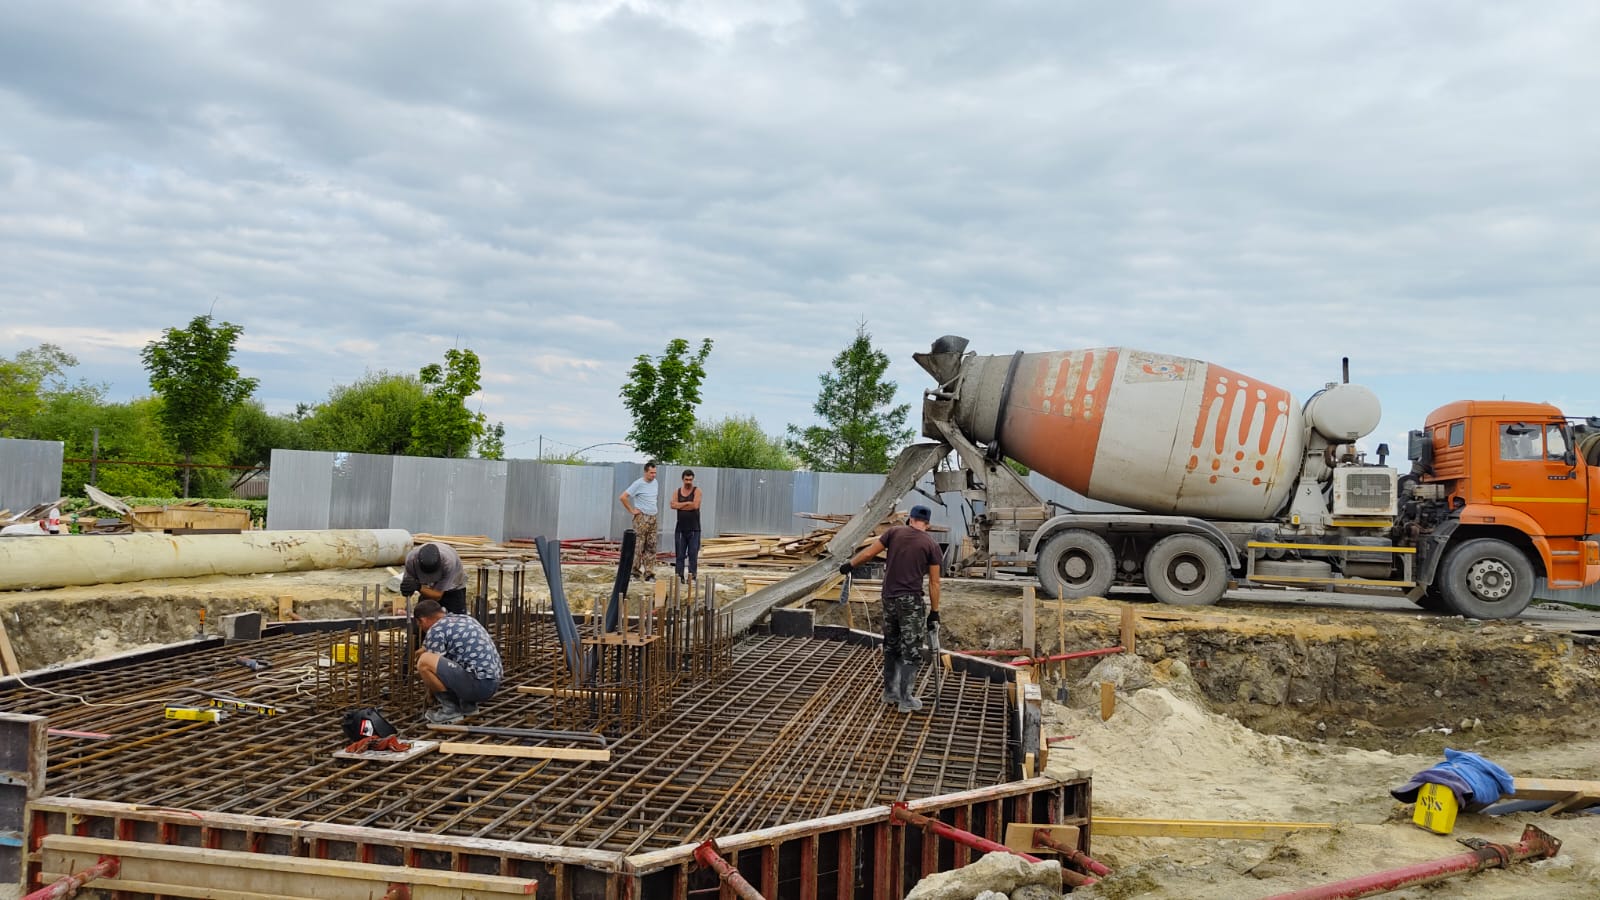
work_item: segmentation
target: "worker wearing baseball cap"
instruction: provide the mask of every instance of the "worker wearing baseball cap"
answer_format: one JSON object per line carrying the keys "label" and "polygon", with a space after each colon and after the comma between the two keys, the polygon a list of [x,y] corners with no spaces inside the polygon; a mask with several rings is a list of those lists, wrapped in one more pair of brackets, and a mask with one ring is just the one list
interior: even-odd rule
{"label": "worker wearing baseball cap", "polygon": [[[923,705],[915,695],[915,678],[927,630],[939,621],[941,554],[939,546],[928,533],[932,510],[922,505],[915,505],[908,514],[908,525],[892,527],[838,568],[842,574],[849,575],[854,567],[887,552],[881,595],[884,614],[884,702],[896,704],[900,712],[909,713],[921,709]],[[928,612],[923,607],[923,576],[928,578]]]}
{"label": "worker wearing baseball cap", "polygon": [[400,593],[408,598],[419,591],[424,599],[437,600],[450,614],[465,615],[467,611],[466,602],[466,572],[458,554],[450,546],[436,542],[428,542],[411,549],[404,561]]}

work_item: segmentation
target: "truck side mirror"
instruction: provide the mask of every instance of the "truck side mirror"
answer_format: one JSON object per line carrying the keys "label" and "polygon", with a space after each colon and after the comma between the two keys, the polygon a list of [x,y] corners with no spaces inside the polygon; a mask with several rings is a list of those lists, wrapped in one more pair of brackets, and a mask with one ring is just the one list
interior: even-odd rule
{"label": "truck side mirror", "polygon": [[1562,458],[1562,462],[1569,467],[1575,467],[1577,460],[1576,450],[1572,448],[1567,449]]}

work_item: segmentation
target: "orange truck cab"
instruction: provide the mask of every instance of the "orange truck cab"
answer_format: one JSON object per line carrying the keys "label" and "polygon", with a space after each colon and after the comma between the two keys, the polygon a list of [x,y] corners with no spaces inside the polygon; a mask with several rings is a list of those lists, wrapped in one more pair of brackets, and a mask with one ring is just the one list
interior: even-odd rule
{"label": "orange truck cab", "polygon": [[1600,581],[1600,418],[1572,421],[1550,404],[1498,401],[1455,401],[1432,412],[1423,430],[1410,433],[1412,472],[1400,480],[1396,541],[1417,547],[1417,579],[1421,605],[1477,618],[1516,616],[1532,600],[1536,578],[1544,578],[1551,591],[1584,587]]}

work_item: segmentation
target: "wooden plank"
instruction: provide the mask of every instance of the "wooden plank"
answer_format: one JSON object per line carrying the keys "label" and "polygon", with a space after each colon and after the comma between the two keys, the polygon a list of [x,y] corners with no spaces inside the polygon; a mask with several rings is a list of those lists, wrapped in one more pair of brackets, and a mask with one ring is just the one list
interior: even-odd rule
{"label": "wooden plank", "polygon": [[[122,877],[149,881],[158,884],[193,885],[201,879],[184,877],[200,875],[205,868],[236,880],[221,884],[237,888],[244,872],[269,872],[303,880],[348,879],[440,887],[454,890],[523,895],[534,895],[537,882],[530,879],[304,857],[291,858],[273,854],[84,837],[72,835],[48,834],[41,841],[42,850],[52,852],[44,858],[47,866],[75,871],[93,864],[99,855],[115,856],[123,861]],[[307,892],[293,892],[290,896],[338,896],[342,894],[318,892],[307,882]],[[84,865],[55,865],[51,864],[81,856]],[[146,864],[143,873],[130,864],[137,862]],[[176,892],[164,889],[156,893],[171,894]]]}
{"label": "wooden plank", "polygon": [[580,698],[593,694],[602,694],[613,693],[617,689],[606,687],[599,687],[579,689],[532,685],[524,685],[515,687],[518,692],[539,696],[546,696],[566,698]]}
{"label": "wooden plank", "polygon": [[[1008,823],[1006,827],[1004,845],[1010,849],[1037,855],[1056,852],[1047,848],[1036,848],[1033,842],[1035,833],[1042,830],[1059,843],[1076,848],[1079,842],[1080,830],[1079,826],[1018,823]],[[1102,834],[1099,827],[1099,821],[1097,817],[1093,823],[1094,831],[1097,836]]]}
{"label": "wooden plank", "polygon": [[4,621],[4,616],[0,614],[0,674],[11,675],[20,674],[22,670],[14,653]]}
{"label": "wooden plank", "polygon": [[440,742],[439,752],[451,754],[512,757],[517,758],[608,762],[612,756],[609,750],[595,749],[547,747],[467,743],[462,742]]}
{"label": "wooden plank", "polygon": [[1256,840],[1277,840],[1294,831],[1307,830],[1328,830],[1335,827],[1333,823],[1319,822],[1293,822],[1161,819],[1096,816],[1091,820],[1094,836],[1163,837]]}
{"label": "wooden plank", "polygon": [[283,622],[291,621],[294,617],[293,608],[293,596],[289,595],[282,595],[277,598],[278,621]]}
{"label": "wooden plank", "polygon": [[1107,721],[1113,715],[1115,708],[1115,686],[1109,682],[1100,682],[1100,712],[1102,721]]}
{"label": "wooden plank", "polygon": [[1131,656],[1136,653],[1136,627],[1137,615],[1133,607],[1125,605],[1121,608],[1120,631],[1121,645],[1125,648],[1125,652]]}

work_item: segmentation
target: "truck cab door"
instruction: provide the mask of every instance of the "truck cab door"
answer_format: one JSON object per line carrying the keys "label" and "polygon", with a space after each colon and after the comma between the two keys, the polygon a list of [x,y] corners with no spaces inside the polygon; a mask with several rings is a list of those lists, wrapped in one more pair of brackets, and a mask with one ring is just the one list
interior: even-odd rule
{"label": "truck cab door", "polygon": [[1495,505],[1518,509],[1539,522],[1546,535],[1554,537],[1576,537],[1587,533],[1590,488],[1584,463],[1568,464],[1572,441],[1566,423],[1501,421],[1496,423],[1497,445],[1491,468],[1491,500]]}

